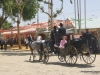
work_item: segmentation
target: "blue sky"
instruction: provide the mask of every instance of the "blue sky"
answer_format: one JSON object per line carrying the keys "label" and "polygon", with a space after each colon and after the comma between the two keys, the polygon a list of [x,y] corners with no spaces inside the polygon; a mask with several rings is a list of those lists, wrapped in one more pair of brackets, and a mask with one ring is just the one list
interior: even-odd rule
{"label": "blue sky", "polygon": [[[85,17],[89,18],[93,18],[94,19],[100,17],[100,0],[86,0],[86,9],[87,13],[86,11],[87,16]],[[74,18],[74,3],[72,4],[70,4],[70,0],[64,0],[63,11],[62,9],[62,14],[61,14],[56,18],[54,19],[62,19],[63,20],[67,18]],[[39,22],[43,22],[48,21],[48,16],[40,11],[39,12]],[[61,2],[58,0],[53,0],[54,5],[53,10],[54,13],[56,10],[57,9],[59,9],[61,5]],[[22,20],[20,25],[27,25],[28,23],[31,24],[32,22],[36,22],[37,20],[37,18],[34,19],[30,20],[32,21],[23,22]],[[82,8],[81,11],[82,9],[81,15],[82,13],[82,19],[84,19],[84,0],[80,0],[82,1]],[[46,9],[49,8],[45,5],[44,4],[45,10],[49,11]],[[16,23],[13,25],[18,25]],[[95,16],[92,16],[93,15]]]}

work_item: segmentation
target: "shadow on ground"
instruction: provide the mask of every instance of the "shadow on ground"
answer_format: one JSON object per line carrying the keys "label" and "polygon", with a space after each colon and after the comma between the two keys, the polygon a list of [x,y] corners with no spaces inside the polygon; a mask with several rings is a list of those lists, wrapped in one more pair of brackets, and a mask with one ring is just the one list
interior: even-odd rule
{"label": "shadow on ground", "polygon": [[49,62],[45,65],[57,65],[67,67],[75,67],[82,68],[86,68],[95,67],[95,66],[88,64],[77,64],[77,63],[74,65],[69,65],[64,62],[65,63],[57,62]]}
{"label": "shadow on ground", "polygon": [[[0,51],[0,55],[11,56],[24,56],[32,54],[31,53],[30,51],[25,51],[27,52],[21,51]],[[35,55],[38,55],[36,52]]]}
{"label": "shadow on ground", "polygon": [[32,61],[34,60],[26,60],[23,62],[34,63],[39,63],[43,61],[40,61],[36,59],[37,60]]}
{"label": "shadow on ground", "polygon": [[25,62],[32,63],[38,63],[48,65],[54,65],[67,67],[72,67],[85,68],[89,68],[96,67],[90,64],[78,64],[76,63],[77,64],[70,66],[72,65],[69,65],[64,62],[65,63],[57,62],[49,62],[46,64],[41,61],[40,63],[38,60],[36,60],[32,61],[31,59],[31,61],[27,60],[23,61]]}

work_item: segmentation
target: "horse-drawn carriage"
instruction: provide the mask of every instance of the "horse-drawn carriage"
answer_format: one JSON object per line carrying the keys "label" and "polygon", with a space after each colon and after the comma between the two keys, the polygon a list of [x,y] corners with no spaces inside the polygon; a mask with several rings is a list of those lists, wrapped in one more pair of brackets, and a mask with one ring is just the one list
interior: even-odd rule
{"label": "horse-drawn carriage", "polygon": [[[66,43],[64,48],[58,48],[54,47],[55,51],[56,49],[58,53],[58,58],[61,62],[65,61],[68,65],[74,65],[77,61],[78,58],[81,57],[83,58],[84,62],[88,64],[92,64],[95,60],[96,58],[96,54],[94,53],[93,55],[89,49],[87,40],[78,38],[70,40],[69,40],[67,44]],[[43,56],[43,62],[46,63],[48,62],[50,53],[49,53],[48,49],[49,51],[50,47],[49,49],[49,45],[47,46],[48,48],[47,47],[48,50],[44,51]]]}

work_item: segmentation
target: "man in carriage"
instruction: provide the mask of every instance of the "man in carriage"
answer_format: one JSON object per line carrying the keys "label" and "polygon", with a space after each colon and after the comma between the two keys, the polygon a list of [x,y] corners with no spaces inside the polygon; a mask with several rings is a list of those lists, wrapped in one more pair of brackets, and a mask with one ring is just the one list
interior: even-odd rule
{"label": "man in carriage", "polygon": [[64,28],[62,23],[61,22],[59,26],[61,27],[58,29],[58,32],[60,36],[60,41],[64,35],[65,37],[66,35],[66,29]]}
{"label": "man in carriage", "polygon": [[[87,28],[86,31],[86,32],[82,34],[81,38],[86,39],[88,43],[89,49],[91,53],[98,53],[99,49],[98,47],[99,47],[97,43],[97,39],[92,33],[91,34]],[[93,44],[93,42],[94,42],[94,43]]]}
{"label": "man in carriage", "polygon": [[[67,37],[66,36],[66,29],[64,28],[62,23],[61,22],[59,26],[61,27],[58,29],[58,30],[57,32],[57,28],[58,27],[54,26],[54,29],[51,33],[51,43],[52,47],[51,45],[51,50],[55,52],[56,53],[58,52],[54,51],[54,47],[64,48],[63,47],[63,46],[66,42]],[[55,45],[54,46],[54,44],[55,44]]]}
{"label": "man in carriage", "polygon": [[[58,36],[57,35],[58,31],[57,33],[57,26],[54,26],[53,29],[53,31],[51,31],[51,36],[50,34],[51,38],[50,37],[51,41],[50,44],[51,52],[54,54],[55,52],[56,55],[56,52],[54,50],[54,44],[58,44],[57,43],[59,40],[59,38],[57,39]],[[55,38],[56,38],[56,39],[55,40]],[[53,52],[54,52],[54,53],[53,53]]]}

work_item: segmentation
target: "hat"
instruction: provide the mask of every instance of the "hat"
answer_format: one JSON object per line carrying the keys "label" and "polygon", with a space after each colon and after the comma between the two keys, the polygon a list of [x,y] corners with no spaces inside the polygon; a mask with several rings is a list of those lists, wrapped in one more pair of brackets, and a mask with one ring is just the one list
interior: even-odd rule
{"label": "hat", "polygon": [[63,26],[63,24],[61,22],[59,26]]}
{"label": "hat", "polygon": [[58,27],[55,26],[52,28],[56,29]]}

